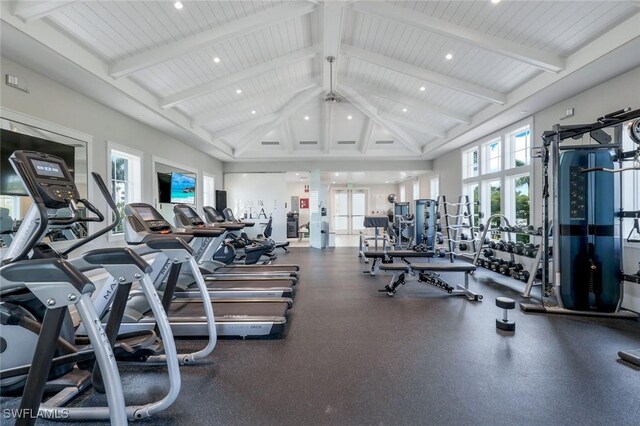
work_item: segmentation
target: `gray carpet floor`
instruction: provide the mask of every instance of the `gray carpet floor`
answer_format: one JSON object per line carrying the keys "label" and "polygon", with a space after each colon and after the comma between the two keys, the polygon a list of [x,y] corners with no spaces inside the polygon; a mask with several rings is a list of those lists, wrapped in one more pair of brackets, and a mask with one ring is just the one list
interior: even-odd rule
{"label": "gray carpet floor", "polygon": [[[497,296],[509,296],[520,302],[524,284],[481,269],[471,281],[472,288],[485,296],[482,302],[468,302],[465,298],[448,297],[436,289],[412,282],[400,288],[394,299],[379,291],[390,279],[383,274],[373,277],[361,272],[368,267],[356,258],[355,249],[317,250],[294,247],[289,255],[280,255],[278,262],[301,264],[301,275],[285,338],[277,340],[221,340],[208,364],[182,368],[182,392],[171,409],[139,424],[216,425],[410,425],[414,424],[461,425],[565,424],[570,425],[640,425],[640,371],[616,359],[618,349],[640,349],[640,322],[555,315],[525,314],[517,309],[510,312],[518,327],[515,333],[496,331],[495,318],[502,314],[494,302]],[[161,367],[143,369],[124,367],[122,373],[128,403],[139,403],[162,396],[167,384]],[[80,405],[103,404],[104,398],[91,392],[75,402]],[[203,342],[180,340],[177,345],[184,350],[200,346]],[[2,398],[2,409],[17,407],[18,398]],[[462,282],[462,274],[444,274],[445,279]]]}

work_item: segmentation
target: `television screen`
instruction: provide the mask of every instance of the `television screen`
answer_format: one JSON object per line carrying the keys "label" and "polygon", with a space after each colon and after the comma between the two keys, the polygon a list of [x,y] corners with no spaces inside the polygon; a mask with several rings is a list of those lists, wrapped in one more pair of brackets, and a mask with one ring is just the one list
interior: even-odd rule
{"label": "television screen", "polygon": [[195,177],[188,176],[177,173],[171,173],[171,203],[176,203],[195,204],[195,199],[196,181]]}
{"label": "television screen", "polygon": [[158,191],[158,203],[171,203],[171,174],[165,173],[157,173]]}
{"label": "television screen", "polygon": [[0,195],[27,195],[20,179],[15,172],[8,158],[17,150],[28,150],[41,152],[58,156],[64,160],[72,175],[74,175],[75,155],[75,148],[71,146],[4,129],[0,129]]}

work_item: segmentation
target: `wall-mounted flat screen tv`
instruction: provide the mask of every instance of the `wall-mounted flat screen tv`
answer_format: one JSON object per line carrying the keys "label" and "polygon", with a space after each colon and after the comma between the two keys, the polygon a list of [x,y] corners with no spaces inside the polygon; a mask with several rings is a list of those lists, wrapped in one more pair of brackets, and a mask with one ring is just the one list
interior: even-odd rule
{"label": "wall-mounted flat screen tv", "polygon": [[178,173],[171,173],[171,203],[195,204],[196,178]]}
{"label": "wall-mounted flat screen tv", "polygon": [[64,160],[72,175],[74,174],[75,156],[75,147],[4,129],[0,129],[0,195],[11,195],[26,196],[27,194],[20,179],[15,172],[8,158],[17,150],[25,150],[36,151],[54,155],[60,157]]}

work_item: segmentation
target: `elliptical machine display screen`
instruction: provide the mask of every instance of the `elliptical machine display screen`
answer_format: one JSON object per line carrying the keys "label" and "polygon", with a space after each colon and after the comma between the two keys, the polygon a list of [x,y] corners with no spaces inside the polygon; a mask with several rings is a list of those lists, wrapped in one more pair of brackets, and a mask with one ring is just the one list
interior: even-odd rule
{"label": "elliptical machine display screen", "polygon": [[56,162],[38,160],[34,159],[29,159],[32,165],[36,174],[41,177],[48,178],[63,179],[68,180],[64,173],[60,164]]}

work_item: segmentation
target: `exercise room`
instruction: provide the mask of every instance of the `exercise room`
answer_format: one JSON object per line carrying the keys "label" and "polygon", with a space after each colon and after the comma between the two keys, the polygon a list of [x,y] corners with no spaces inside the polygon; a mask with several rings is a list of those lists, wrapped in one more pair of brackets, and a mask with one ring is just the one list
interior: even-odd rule
{"label": "exercise room", "polygon": [[280,1],[234,0],[9,0],[0,2],[0,419],[2,425],[88,424],[215,425],[638,425],[640,416],[640,1],[555,0],[371,1],[349,0]]}

